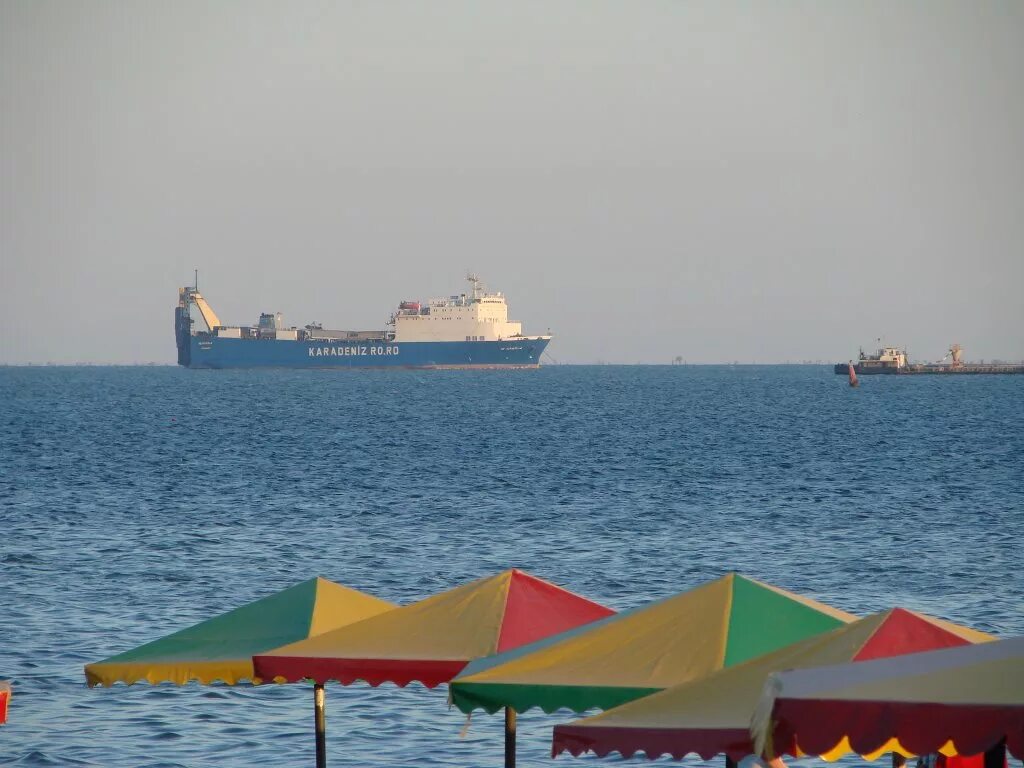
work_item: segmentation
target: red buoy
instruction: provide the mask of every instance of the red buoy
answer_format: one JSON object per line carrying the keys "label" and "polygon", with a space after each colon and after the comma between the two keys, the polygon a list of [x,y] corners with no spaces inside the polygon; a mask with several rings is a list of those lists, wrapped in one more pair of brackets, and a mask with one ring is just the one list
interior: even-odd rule
{"label": "red buoy", "polygon": [[859,384],[853,364],[849,362],[848,366],[849,380],[849,387],[858,387]]}

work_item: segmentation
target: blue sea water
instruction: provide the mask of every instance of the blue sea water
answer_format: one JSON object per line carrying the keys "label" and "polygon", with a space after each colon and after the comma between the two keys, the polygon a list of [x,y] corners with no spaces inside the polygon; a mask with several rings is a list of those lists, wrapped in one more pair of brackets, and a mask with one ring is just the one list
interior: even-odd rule
{"label": "blue sea water", "polygon": [[[899,604],[1003,635],[1024,633],[1024,430],[1024,377],[865,377],[856,391],[824,367],[558,367],[529,371],[438,372],[192,371],[174,368],[0,368],[0,677],[14,680],[9,724],[0,727],[0,764],[116,766],[305,766],[313,764],[312,695],[307,685],[250,687],[141,685],[87,690],[81,667],[318,574],[401,603],[516,565],[621,610],[737,570],[861,614]],[[445,690],[328,686],[328,750],[333,765],[478,766],[502,764],[501,718],[476,715],[463,739],[464,716],[447,707]],[[520,716],[520,765],[547,765],[551,724],[574,718],[530,712]]]}

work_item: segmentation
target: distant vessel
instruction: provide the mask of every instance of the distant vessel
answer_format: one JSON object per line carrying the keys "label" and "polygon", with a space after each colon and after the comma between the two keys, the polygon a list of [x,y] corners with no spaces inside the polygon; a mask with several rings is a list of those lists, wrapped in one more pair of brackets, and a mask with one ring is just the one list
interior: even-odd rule
{"label": "distant vessel", "polygon": [[890,346],[879,347],[875,355],[867,355],[861,348],[857,362],[837,363],[834,367],[834,373],[841,375],[863,375],[884,374],[903,375],[926,374],[1024,374],[1024,364],[990,364],[966,363],[962,361],[963,349],[959,344],[952,344],[943,360],[935,363],[909,363],[906,350]]}
{"label": "distant vessel", "polygon": [[[311,368],[537,368],[551,335],[525,336],[519,322],[509,321],[507,304],[503,293],[487,293],[478,276],[468,275],[471,291],[427,302],[402,301],[390,318],[387,329],[379,331],[326,330],[317,322],[301,328],[286,327],[281,314],[262,313],[256,326],[224,326],[198,289],[198,274],[194,286],[180,288],[175,315],[175,330],[179,365],[194,368],[306,367]],[[193,329],[192,308],[197,309],[207,330]]]}

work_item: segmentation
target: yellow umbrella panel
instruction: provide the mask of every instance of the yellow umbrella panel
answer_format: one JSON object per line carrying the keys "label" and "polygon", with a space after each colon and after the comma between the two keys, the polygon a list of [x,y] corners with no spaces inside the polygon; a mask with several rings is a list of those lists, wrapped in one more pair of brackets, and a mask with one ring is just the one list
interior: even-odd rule
{"label": "yellow umbrella panel", "polygon": [[141,681],[183,684],[194,681],[206,684],[219,680],[231,685],[244,680],[260,682],[254,675],[252,660],[254,654],[317,635],[394,609],[393,604],[321,578],[314,578],[178,632],[85,667],[88,686],[110,686],[117,682],[130,684]]}

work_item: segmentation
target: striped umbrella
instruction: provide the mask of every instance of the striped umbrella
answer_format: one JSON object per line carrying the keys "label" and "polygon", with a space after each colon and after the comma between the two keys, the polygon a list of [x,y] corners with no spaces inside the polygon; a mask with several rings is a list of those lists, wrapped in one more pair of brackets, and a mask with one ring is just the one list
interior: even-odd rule
{"label": "striped umbrella", "polygon": [[642,751],[651,759],[667,753],[678,760],[693,752],[706,760],[723,752],[729,761],[737,761],[755,752],[748,728],[766,677],[776,670],[873,659],[991,640],[989,635],[897,607],[868,617],[691,682],[685,683],[592,717],[554,728],[553,755],[566,751],[576,756],[591,751],[602,757],[614,751],[627,757]]}

